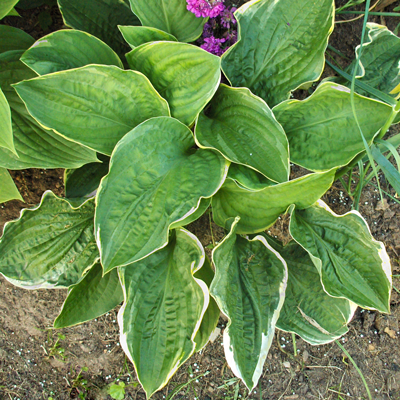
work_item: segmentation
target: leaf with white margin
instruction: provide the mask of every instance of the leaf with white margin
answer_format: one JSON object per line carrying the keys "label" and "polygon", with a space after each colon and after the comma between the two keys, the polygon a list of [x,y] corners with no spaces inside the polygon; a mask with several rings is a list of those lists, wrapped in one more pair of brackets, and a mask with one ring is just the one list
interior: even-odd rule
{"label": "leaf with white margin", "polygon": [[124,294],[124,303],[118,314],[118,321],[120,329],[120,340],[122,348],[134,365],[139,381],[146,392],[148,399],[155,392],[163,387],[177,370],[195,351],[195,337],[209,302],[208,286],[201,280],[193,276],[202,265],[205,258],[204,250],[197,238],[189,232],[182,229],[172,231],[170,240],[167,246],[138,262],[118,269]]}
{"label": "leaf with white margin", "polygon": [[131,12],[128,1],[122,0],[58,0],[59,9],[63,17],[64,23],[72,28],[90,33],[106,43],[116,51],[119,56],[122,56],[129,48],[125,42],[117,27],[119,25],[140,25],[139,19]]}
{"label": "leaf with white margin", "polygon": [[132,49],[146,43],[156,41],[178,41],[173,35],[158,29],[146,26],[118,26],[126,42],[130,45]]}
{"label": "leaf with white margin", "polygon": [[226,158],[232,162],[245,165],[261,173],[268,178],[277,182],[283,182],[289,180],[289,148],[288,141],[282,126],[278,123],[268,105],[260,98],[254,95],[246,88],[234,88],[221,84],[206,110],[200,113],[197,120],[195,131],[195,140],[199,147],[215,149],[221,152]]}
{"label": "leaf with white margin", "polygon": [[55,72],[77,68],[92,64],[113,65],[123,69],[123,65],[117,54],[106,44],[96,37],[85,32],[70,29],[68,30],[59,30],[41,38],[37,41],[22,55],[21,60],[24,63],[38,74],[43,75]]}
{"label": "leaf with white margin", "polygon": [[188,126],[194,122],[198,114],[211,99],[218,88],[221,79],[220,58],[196,46],[184,43],[168,42],[152,42],[140,46],[134,49],[126,55],[128,63],[133,70],[139,71],[146,75],[156,89],[169,103],[172,117],[176,118]]}
{"label": "leaf with white margin", "polygon": [[[312,96],[303,101],[295,100],[288,100],[273,108],[273,112],[285,131],[289,142],[291,161],[307,169],[318,172],[346,165],[358,154],[365,150],[364,144],[351,107],[351,94],[349,88],[330,82],[325,82],[319,86]],[[382,102],[354,94],[354,103],[358,120],[366,141],[371,144],[373,139],[380,130],[392,112],[392,107]]]}
{"label": "leaf with white margin", "polygon": [[293,209],[289,229],[293,238],[307,251],[321,276],[321,280],[326,292],[332,296],[346,298],[364,308],[377,310],[388,314],[390,308],[391,274],[390,260],[383,243],[374,240],[364,219],[357,211],[352,211],[340,216],[334,213],[321,199],[317,204],[304,210]]}
{"label": "leaf with white margin", "polygon": [[215,222],[220,226],[225,227],[225,223],[229,218],[240,217],[237,227],[237,234],[248,234],[260,232],[271,226],[281,214],[286,213],[288,208],[291,204],[295,204],[301,209],[309,207],[317,201],[330,187],[334,179],[335,169],[327,172],[310,174],[291,181],[274,185],[269,185],[262,189],[256,191],[247,189],[236,184],[232,179],[228,178],[222,187],[212,199],[213,217]]}
{"label": "leaf with white margin", "polygon": [[173,117],[157,117],[146,121],[128,133],[117,145],[111,157],[109,174],[103,179],[98,190],[95,223],[96,238],[100,251],[104,273],[118,266],[123,266],[139,260],[168,244],[168,230],[172,224],[186,219],[199,208],[201,199],[213,196],[221,186],[227,174],[228,162],[218,153],[210,150],[194,149],[194,140],[191,130]]}
{"label": "leaf with white margin", "polygon": [[324,53],[328,43],[328,39],[333,30],[334,22],[334,0],[321,0],[317,2],[311,2],[307,0],[253,0],[245,4],[234,13],[238,23],[238,42],[222,55],[222,66],[224,73],[234,87],[243,86],[248,87],[251,91],[265,100],[271,108],[289,97],[290,92],[307,82],[318,80],[324,68]]}
{"label": "leaf with white margin", "polygon": [[206,18],[197,18],[192,12],[188,11],[186,1],[180,0],[129,0],[131,5],[132,10],[139,18],[143,26],[153,27],[169,33],[176,37],[181,42],[193,42],[202,34],[203,26],[207,20]]}
{"label": "leaf with white margin", "polygon": [[276,325],[278,329],[288,332],[293,332],[312,345],[320,345],[332,342],[348,332],[347,324],[351,321],[357,308],[356,304],[346,299],[329,296],[324,290],[320,280],[320,276],[308,253],[300,245],[293,241],[284,246],[279,242],[267,235],[263,234],[269,243],[286,261],[288,269],[288,282],[285,295],[285,301]]}
{"label": "leaf with white margin", "polygon": [[34,72],[19,60],[21,54],[19,50],[14,52],[9,50],[7,59],[0,60],[0,85],[9,104],[11,111],[14,144],[18,157],[12,152],[4,148],[0,148],[0,166],[9,169],[44,168],[77,168],[87,163],[97,161],[95,152],[74,142],[68,140],[50,130],[47,130],[40,126],[29,114],[24,104],[11,85],[15,83],[37,76]]}
{"label": "leaf with white margin", "polygon": [[3,203],[15,199],[23,201],[23,199],[20,194],[15,184],[8,171],[4,168],[0,168],[0,203]]}
{"label": "leaf with white margin", "polygon": [[237,184],[245,189],[257,191],[265,188],[268,186],[272,186],[276,184],[268,179],[268,178],[252,169],[240,164],[231,163],[228,173],[228,177],[235,181]]}
{"label": "leaf with white margin", "polygon": [[210,205],[211,203],[211,198],[202,198],[198,207],[196,211],[192,214],[191,214],[184,219],[171,224],[170,229],[170,230],[185,226],[195,221],[201,217],[206,211]]}
{"label": "leaf with white margin", "polygon": [[99,255],[94,236],[93,221],[95,204],[93,199],[79,205],[73,205],[65,199],[57,197],[48,190],[43,196],[40,204],[35,208],[22,210],[19,219],[6,223],[0,243],[0,271],[8,281],[17,286],[29,289],[46,288],[65,288],[77,283],[81,280],[86,270],[95,262]]}
{"label": "leaf with white margin", "polygon": [[24,102],[30,114],[42,125],[52,129],[69,139],[88,147],[103,154],[110,155],[116,144],[125,134],[144,121],[153,117],[170,115],[168,104],[157,92],[146,77],[138,71],[125,71],[113,66],[90,65],[81,68],[54,73],[19,83],[14,87]]}
{"label": "leaf with white margin", "polygon": [[[209,340],[218,323],[220,315],[220,310],[214,298],[210,297],[210,301],[208,305],[207,309],[202,319],[201,323],[194,340],[196,344],[196,352],[200,351],[205,347]],[[211,265],[210,261],[206,255],[205,260],[203,265],[194,275],[196,279],[199,279],[206,283],[207,287],[210,288],[213,279],[215,275]]]}
{"label": "leaf with white margin", "polygon": [[263,366],[274,336],[276,322],[284,302],[287,279],[287,267],[285,261],[268,243],[263,236],[256,236],[251,240],[236,235],[239,218],[229,220],[231,225],[230,232],[218,246],[213,250],[212,257],[216,270],[215,276],[210,291],[223,313],[227,316],[229,321],[223,335],[225,357],[233,373],[243,381],[250,391],[256,386],[262,373]]}
{"label": "leaf with white margin", "polygon": [[13,141],[13,136],[11,120],[11,111],[9,105],[5,96],[3,92],[0,87],[0,147],[6,148],[16,154],[16,152]]}
{"label": "leaf with white margin", "polygon": [[62,328],[76,325],[96,318],[113,309],[123,301],[124,297],[118,275],[117,268],[108,274],[102,276],[102,267],[100,263],[95,263],[89,271],[78,284],[71,287],[59,314],[54,322],[54,329]]}

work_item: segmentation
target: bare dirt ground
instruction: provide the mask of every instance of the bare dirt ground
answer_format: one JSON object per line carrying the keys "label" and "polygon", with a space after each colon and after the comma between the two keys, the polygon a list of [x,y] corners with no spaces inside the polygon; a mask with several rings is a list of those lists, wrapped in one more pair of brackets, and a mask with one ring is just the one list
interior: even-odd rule
{"label": "bare dirt ground", "polygon": [[[127,385],[125,399],[145,399],[144,391],[137,384],[133,367],[126,359],[118,343],[117,309],[97,319],[73,328],[54,330],[52,324],[66,296],[66,290],[25,290],[16,288],[0,277],[0,399],[42,400],[57,399],[111,399],[106,392],[108,384],[120,379]],[[157,400],[165,399],[179,385],[192,381],[178,392],[174,399],[225,400],[244,399],[285,400],[322,399],[368,399],[364,385],[357,370],[336,343],[314,348],[296,336],[297,356],[293,356],[293,340],[290,334],[278,331],[268,356],[260,385],[250,394],[231,372],[225,361],[222,343],[222,335],[226,321],[221,317],[218,327],[220,332],[205,349],[191,358],[174,376],[168,386],[153,396]],[[349,333],[339,340],[363,374],[374,400],[400,399],[400,291],[400,279],[395,276],[391,304],[391,315],[386,315],[359,309],[350,325]],[[361,200],[360,212],[366,219],[375,238],[384,242],[391,259],[393,275],[400,275],[400,205],[388,197],[382,205],[375,187],[369,186],[364,190]],[[26,170],[13,172],[13,176],[26,202],[13,201],[0,205],[0,233],[5,222],[17,218],[20,210],[38,203],[43,192],[49,188],[59,195],[63,195],[63,170]],[[354,48],[359,43],[361,24],[360,20],[349,23],[336,25],[330,43],[348,56],[353,56]],[[41,10],[46,9],[54,19],[50,30],[60,29],[62,22],[56,8],[46,7],[22,14],[24,19],[6,18],[3,23],[20,27],[37,38],[45,35],[37,22]],[[351,209],[352,201],[337,181],[323,198],[336,213],[343,214]],[[205,246],[212,241],[207,215],[189,227],[199,237]],[[286,220],[283,216],[271,230],[270,234],[285,238]],[[392,30],[400,21],[383,21],[377,18],[378,23],[387,23]],[[222,230],[213,224],[213,235],[218,240]],[[382,179],[382,188],[394,194]],[[346,62],[337,58],[338,63]]]}

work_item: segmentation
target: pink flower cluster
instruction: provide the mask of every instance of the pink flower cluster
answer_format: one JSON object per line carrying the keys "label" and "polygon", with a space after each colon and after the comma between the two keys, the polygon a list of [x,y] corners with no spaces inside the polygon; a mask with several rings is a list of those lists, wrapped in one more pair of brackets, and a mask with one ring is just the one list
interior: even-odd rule
{"label": "pink flower cluster", "polygon": [[223,5],[224,0],[187,0],[187,9],[196,15],[196,17],[204,17],[202,18],[209,17],[214,18],[221,14],[225,9],[224,3]]}

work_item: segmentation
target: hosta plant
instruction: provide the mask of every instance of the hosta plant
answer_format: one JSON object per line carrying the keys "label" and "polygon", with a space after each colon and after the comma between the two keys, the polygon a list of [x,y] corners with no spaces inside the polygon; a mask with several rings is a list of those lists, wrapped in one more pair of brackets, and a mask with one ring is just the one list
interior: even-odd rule
{"label": "hosta plant", "polygon": [[[384,245],[374,240],[364,219],[357,211],[337,216],[321,199],[340,171],[365,152],[360,129],[369,145],[397,112],[393,105],[352,92],[345,86],[326,80],[304,101],[290,99],[291,92],[304,84],[318,80],[324,67],[324,54],[333,25],[334,1],[253,0],[235,11],[238,27],[238,41],[220,58],[190,43],[200,36],[205,20],[190,13],[185,0],[153,0],[129,0],[133,14],[127,14],[128,2],[113,0],[88,0],[83,8],[75,7],[76,0],[58,0],[66,23],[76,28],[53,33],[20,50],[19,44],[1,59],[0,84],[9,105],[13,131],[14,148],[4,139],[0,152],[0,167],[9,169],[65,167],[65,199],[46,192],[37,208],[23,210],[19,219],[6,224],[0,244],[0,272],[13,284],[26,288],[68,288],[68,296],[54,324],[56,328],[72,326],[95,318],[122,303],[118,316],[122,348],[133,363],[139,380],[149,397],[164,386],[180,366],[195,352],[205,347],[222,311],[229,320],[223,339],[228,365],[251,391],[257,384],[276,328],[295,333],[311,344],[325,344],[345,334],[357,306],[388,313],[392,271]],[[190,231],[190,223],[201,217],[209,209],[215,222],[226,230],[226,237],[215,247],[209,260],[200,241]],[[283,214],[290,214],[291,241],[285,245],[263,233]],[[305,168],[310,172],[290,180],[290,162]],[[221,84],[221,68],[229,83]]]}

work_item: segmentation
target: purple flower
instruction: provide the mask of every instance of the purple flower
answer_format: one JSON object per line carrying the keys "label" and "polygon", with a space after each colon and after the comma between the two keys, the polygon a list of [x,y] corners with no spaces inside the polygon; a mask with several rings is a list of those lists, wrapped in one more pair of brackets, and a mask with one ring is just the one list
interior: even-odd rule
{"label": "purple flower", "polygon": [[205,38],[204,39],[204,43],[200,47],[205,50],[215,55],[220,56],[224,53],[225,49],[221,49],[221,44],[225,43],[226,39],[224,38],[220,39],[216,38],[213,36]]}
{"label": "purple flower", "polygon": [[214,18],[221,14],[225,9],[224,3],[223,5],[224,0],[187,0],[187,9],[196,15],[196,17],[209,17]]}
{"label": "purple flower", "polygon": [[236,20],[233,13],[238,9],[236,7],[232,7],[229,9],[230,8],[225,8],[221,15],[221,24],[224,28],[229,29],[231,28],[231,24],[234,25],[236,24]]}
{"label": "purple flower", "polygon": [[210,19],[209,19],[207,23],[206,22],[203,28],[203,32],[202,36],[203,38],[207,38],[213,36],[214,31],[216,28],[216,20],[212,18]]}

